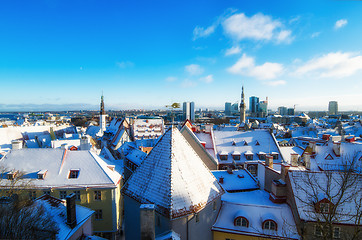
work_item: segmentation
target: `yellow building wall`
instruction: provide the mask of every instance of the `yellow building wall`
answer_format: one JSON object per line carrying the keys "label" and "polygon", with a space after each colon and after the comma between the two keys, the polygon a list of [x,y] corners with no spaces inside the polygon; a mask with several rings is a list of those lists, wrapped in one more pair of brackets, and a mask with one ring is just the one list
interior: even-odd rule
{"label": "yellow building wall", "polygon": [[[123,208],[122,203],[122,196],[120,192],[121,187],[121,183],[115,188],[92,188],[84,189],[86,188],[56,189],[39,189],[33,190],[27,189],[23,191],[21,195],[25,199],[29,199],[29,192],[36,191],[36,198],[43,196],[45,191],[50,191],[50,195],[57,198],[60,198],[60,191],[66,191],[67,196],[75,191],[80,191],[80,200],[76,200],[76,204],[89,208],[93,210],[101,209],[102,211],[103,219],[99,220],[95,220],[95,213],[93,216],[93,230],[96,232],[111,232],[119,230],[121,226],[122,222],[122,216],[121,216]],[[101,200],[95,200],[95,195],[94,191],[101,191]],[[113,215],[115,215],[116,221],[113,227]],[[114,195],[114,203],[112,200],[112,190]],[[113,212],[113,205],[115,209],[115,212]]]}
{"label": "yellow building wall", "polygon": [[224,240],[228,239],[233,240],[252,240],[269,239],[273,239],[271,238],[267,238],[259,236],[258,237],[245,235],[229,233],[221,232],[217,231],[213,231],[213,240]]}

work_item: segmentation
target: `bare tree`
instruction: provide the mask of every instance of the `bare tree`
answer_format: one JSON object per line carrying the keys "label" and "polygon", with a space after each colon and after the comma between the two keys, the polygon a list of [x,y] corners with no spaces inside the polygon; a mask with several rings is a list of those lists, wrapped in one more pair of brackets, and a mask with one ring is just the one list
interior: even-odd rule
{"label": "bare tree", "polygon": [[322,239],[332,239],[336,238],[345,239],[362,239],[361,221],[362,215],[362,177],[360,170],[359,156],[360,152],[351,156],[343,156],[343,164],[336,165],[334,169],[320,172],[296,171],[289,172],[289,178],[291,179],[292,189],[299,215],[303,223],[301,227],[302,237],[306,239],[311,239],[315,238]]}
{"label": "bare tree", "polygon": [[0,167],[0,239],[55,239],[56,234],[60,231],[55,223],[45,210],[43,206],[33,203],[32,199],[28,197],[28,193],[32,188],[31,179],[23,177],[27,175],[14,169],[10,170]]}

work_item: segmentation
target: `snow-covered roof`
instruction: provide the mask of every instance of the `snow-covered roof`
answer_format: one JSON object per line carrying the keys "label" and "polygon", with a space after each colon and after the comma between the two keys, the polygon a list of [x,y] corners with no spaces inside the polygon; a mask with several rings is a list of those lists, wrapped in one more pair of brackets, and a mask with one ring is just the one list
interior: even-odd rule
{"label": "snow-covered roof", "polygon": [[135,119],[132,126],[133,134],[135,139],[150,138],[157,138],[161,136],[164,132],[164,123],[162,118],[158,118],[156,119]]}
{"label": "snow-covered roof", "polygon": [[207,204],[224,193],[224,191],[215,178],[176,127],[170,127],[126,183],[122,190],[124,194],[143,204],[150,203],[155,204],[156,211],[170,218],[176,218],[200,211]]}
{"label": "snow-covered roof", "polygon": [[316,153],[313,160],[321,169],[326,170],[345,170],[346,164],[350,164],[354,158],[357,160],[354,163],[354,167],[356,171],[362,172],[362,144],[354,143],[342,142],[340,145],[340,154],[338,157],[333,150],[333,144],[334,143],[330,142],[326,145],[322,146],[316,146]]}
{"label": "snow-covered roof", "polygon": [[[259,187],[257,183],[257,181],[247,170],[241,169],[239,170],[234,170],[229,173],[228,171],[224,170],[218,170],[212,171],[212,173],[215,177],[215,178],[219,180],[220,185],[227,191],[235,192],[238,191],[242,191],[258,189]],[[223,178],[222,182],[220,182],[220,178]]]}
{"label": "snow-covered roof", "polygon": [[[280,154],[279,149],[275,140],[271,134],[266,130],[243,131],[222,131],[214,130],[213,132],[216,149],[218,153],[222,152],[228,153],[228,160],[221,160],[219,154],[218,154],[217,159],[219,164],[224,163],[232,163],[233,161],[232,152],[237,151],[241,153],[241,159],[236,161],[244,162],[247,160],[245,155],[253,155],[253,160],[259,159],[257,154],[260,152],[270,153],[275,152]],[[279,157],[279,160],[274,160],[278,162],[282,159]]]}
{"label": "snow-covered roof", "polygon": [[76,204],[76,217],[77,225],[72,229],[67,223],[67,209],[66,204],[64,200],[58,199],[48,195],[43,195],[37,199],[34,203],[35,204],[44,208],[47,213],[57,225],[59,227],[59,231],[57,235],[56,234],[56,239],[62,240],[67,239],[75,233],[85,222],[88,219],[93,215],[94,211],[88,208]]}
{"label": "snow-covered roof", "polygon": [[333,222],[337,223],[354,224],[356,220],[357,207],[354,200],[362,198],[362,176],[355,174],[349,175],[350,177],[347,183],[348,187],[343,191],[341,191],[341,185],[343,182],[342,178],[346,178],[346,174],[339,172],[319,172],[297,171],[289,171],[289,177],[298,213],[300,218],[307,221],[316,221],[318,218],[323,220],[321,213],[316,213],[314,204],[321,200],[321,195],[325,195],[330,196],[329,201],[335,205],[338,201],[341,203],[336,205],[336,213]]}
{"label": "snow-covered roof", "polygon": [[[213,231],[219,231],[236,234],[268,238],[273,238],[300,239],[297,230],[290,207],[286,203],[280,204],[273,203],[269,199],[269,193],[261,190],[235,193],[225,193],[223,197],[222,196],[223,202],[219,214],[215,223],[212,228]],[[262,224],[266,220],[272,220],[276,222],[277,226],[277,231],[263,229]],[[245,217],[249,223],[249,227],[235,226],[234,223],[235,217]]]}
{"label": "snow-covered roof", "polygon": [[[17,150],[13,150],[0,161],[1,165],[7,169],[15,169],[25,173],[23,179],[33,179],[32,184],[39,188],[74,188],[75,186],[80,187],[100,187],[111,188],[115,187],[121,179],[121,175],[117,172],[110,169],[104,159],[103,159],[91,151],[71,151],[59,149],[21,149]],[[71,169],[79,169],[79,173],[77,178],[69,178],[69,174]],[[37,173],[41,170],[48,170],[45,179],[37,179]],[[7,179],[3,179],[4,184],[6,184]]]}

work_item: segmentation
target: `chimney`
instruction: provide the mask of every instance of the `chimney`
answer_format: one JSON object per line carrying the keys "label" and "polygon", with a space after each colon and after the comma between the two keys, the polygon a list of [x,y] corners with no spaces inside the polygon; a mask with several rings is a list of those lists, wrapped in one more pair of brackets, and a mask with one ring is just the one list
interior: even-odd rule
{"label": "chimney", "polygon": [[219,183],[223,184],[224,182],[224,177],[221,176],[219,179]]}
{"label": "chimney", "polygon": [[297,167],[298,165],[298,159],[299,155],[296,153],[291,153],[291,164],[293,167]]}
{"label": "chimney", "polygon": [[312,154],[315,154],[316,152],[316,142],[314,141],[310,141],[309,144],[309,146],[312,150]]}
{"label": "chimney", "polygon": [[227,173],[229,174],[233,174],[232,168],[229,166],[227,168]]}
{"label": "chimney", "polygon": [[77,225],[76,214],[75,196],[75,194],[73,193],[67,196],[66,197],[67,218],[67,224],[72,228],[73,228]]}
{"label": "chimney", "polygon": [[155,238],[155,206],[152,204],[142,204],[140,207],[140,222],[141,236],[141,240],[154,240]]}
{"label": "chimney", "polygon": [[310,170],[311,165],[310,158],[311,157],[310,153],[304,153],[304,162],[306,169]]}
{"label": "chimney", "polygon": [[273,156],[269,155],[267,155],[266,158],[265,162],[265,166],[270,168],[273,169]]}
{"label": "chimney", "polygon": [[22,149],[22,144],[23,146],[22,141],[23,140],[14,140],[10,143],[12,143],[12,149],[15,150]]}
{"label": "chimney", "polygon": [[281,178],[284,182],[286,178],[286,176],[290,167],[290,165],[285,164],[281,164]]}
{"label": "chimney", "polygon": [[337,157],[340,157],[340,147],[341,143],[339,142],[334,141],[333,144],[333,151]]}

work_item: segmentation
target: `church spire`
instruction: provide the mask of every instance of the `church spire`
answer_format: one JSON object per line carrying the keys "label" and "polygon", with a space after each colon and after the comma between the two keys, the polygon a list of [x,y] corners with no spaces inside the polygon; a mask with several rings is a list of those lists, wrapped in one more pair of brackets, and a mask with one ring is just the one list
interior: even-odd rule
{"label": "church spire", "polygon": [[245,97],[244,94],[244,86],[242,86],[241,100],[240,105],[240,124],[244,122],[245,124],[246,117],[245,119],[246,111]]}
{"label": "church spire", "polygon": [[105,115],[104,105],[104,101],[103,92],[102,93],[101,99],[100,110],[100,115]]}

